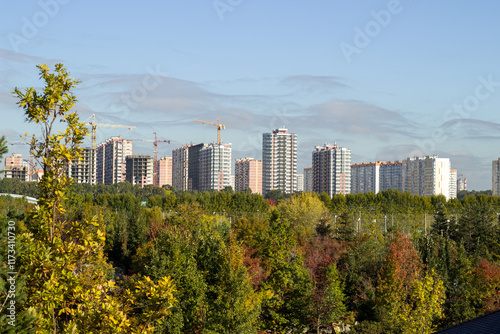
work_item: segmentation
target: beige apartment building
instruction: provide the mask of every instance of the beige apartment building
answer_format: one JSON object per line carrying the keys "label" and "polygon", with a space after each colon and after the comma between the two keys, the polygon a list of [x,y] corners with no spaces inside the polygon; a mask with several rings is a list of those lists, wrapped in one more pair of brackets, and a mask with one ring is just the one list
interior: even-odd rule
{"label": "beige apartment building", "polygon": [[244,191],[249,188],[251,189],[252,193],[262,194],[262,161],[251,158],[244,158],[242,159],[237,159],[235,163],[235,191]]}

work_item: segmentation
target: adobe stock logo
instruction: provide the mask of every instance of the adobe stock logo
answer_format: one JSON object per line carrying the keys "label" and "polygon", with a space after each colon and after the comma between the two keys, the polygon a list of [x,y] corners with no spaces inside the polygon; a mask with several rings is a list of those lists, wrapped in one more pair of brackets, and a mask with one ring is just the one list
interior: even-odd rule
{"label": "adobe stock logo", "polygon": [[383,9],[378,11],[371,11],[370,14],[374,18],[365,24],[364,29],[362,29],[357,26],[353,27],[355,33],[352,44],[341,42],[339,46],[345,59],[346,59],[347,63],[351,63],[353,54],[358,54],[371,43],[371,41],[381,33],[382,29],[387,27],[391,23],[393,16],[402,13],[403,8],[398,0],[390,0],[387,5],[387,9]]}
{"label": "adobe stock logo", "polygon": [[59,13],[60,5],[66,4],[71,0],[41,0],[37,2],[41,9],[38,11],[29,19],[25,16],[22,17],[21,35],[16,33],[10,32],[7,37],[13,49],[16,53],[19,52],[19,46],[25,44],[29,43],[29,41],[36,37],[40,29],[47,25],[50,19],[54,17]]}
{"label": "adobe stock logo", "polygon": [[158,64],[154,70],[151,66],[146,66],[146,70],[149,74],[142,77],[141,83],[132,88],[129,92],[122,94],[121,95],[118,100],[114,102],[111,106],[111,111],[117,113],[122,113],[122,114],[130,112],[130,109],[134,109],[138,107],[140,103],[146,100],[150,92],[156,89],[163,81],[163,77],[167,77],[167,73],[161,71]]}
{"label": "adobe stock logo", "polygon": [[243,0],[223,0],[225,1],[219,0],[214,0],[213,2],[213,6],[218,15],[220,20],[224,22],[224,16],[226,12],[231,12],[243,2]]}

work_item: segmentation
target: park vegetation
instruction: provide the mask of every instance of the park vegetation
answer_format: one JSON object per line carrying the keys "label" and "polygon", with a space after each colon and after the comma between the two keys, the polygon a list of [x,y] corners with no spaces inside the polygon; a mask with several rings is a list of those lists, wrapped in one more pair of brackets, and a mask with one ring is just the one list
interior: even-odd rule
{"label": "park vegetation", "polygon": [[[220,192],[180,192],[171,188],[139,187],[124,183],[105,185],[72,184],[63,172],[68,161],[78,158],[86,131],[71,108],[75,100],[69,89],[78,83],[70,79],[61,64],[53,75],[45,66],[38,67],[47,86],[43,93],[15,91],[28,119],[39,119],[45,124],[53,116],[68,123],[62,132],[44,131],[42,137],[31,138],[37,158],[46,166],[46,173],[39,184],[4,179],[0,181],[0,192],[38,197],[37,206],[20,199],[0,195],[0,319],[2,331],[33,333],[367,333],[430,333],[500,308],[500,198],[482,194],[447,201],[443,196],[422,197],[390,190],[375,194],[337,195],[332,198],[325,194],[301,193],[286,195],[274,190],[265,197],[250,192],[234,192],[229,188]],[[16,221],[16,327],[9,327],[4,301],[7,297],[7,230],[9,221]]]}

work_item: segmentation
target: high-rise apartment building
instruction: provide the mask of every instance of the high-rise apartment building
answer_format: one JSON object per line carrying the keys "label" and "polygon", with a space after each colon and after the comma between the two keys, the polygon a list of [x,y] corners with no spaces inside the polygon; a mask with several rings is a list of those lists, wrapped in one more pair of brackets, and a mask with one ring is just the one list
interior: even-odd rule
{"label": "high-rise apartment building", "polygon": [[241,159],[237,159],[235,163],[235,191],[246,191],[246,189],[250,188],[252,192],[258,194],[262,194],[262,161],[251,158],[245,158]]}
{"label": "high-rise apartment building", "polygon": [[292,193],[297,190],[296,180],[297,168],[297,135],[288,132],[287,128],[279,128],[270,133],[263,133],[262,166],[262,191],[264,196],[268,190],[278,189],[285,193]]}
{"label": "high-rise apartment building", "polygon": [[319,193],[326,192],[331,198],[336,194],[349,194],[351,191],[351,152],[348,148],[338,147],[336,144],[334,145],[317,146],[313,152],[312,156],[313,184],[313,191]]}
{"label": "high-rise apartment building", "polygon": [[97,155],[96,164],[96,179],[97,183],[112,184],[125,181],[126,175],[126,156],[132,155],[132,141],[124,139],[120,136],[118,137],[112,137],[105,142],[98,145],[96,155]]}
{"label": "high-rise apartment building", "polygon": [[202,188],[201,183],[201,178],[200,151],[210,145],[206,143],[200,143],[202,144],[190,145],[188,151],[188,191],[201,191]]}
{"label": "high-rise apartment building", "polygon": [[402,180],[402,161],[395,161],[393,162],[385,162],[381,163],[379,171],[380,175],[379,179],[380,181],[379,187],[379,191],[384,191],[390,189],[394,189],[398,190],[402,192],[403,191]]}
{"label": "high-rise apartment building", "polygon": [[492,195],[495,196],[500,196],[500,158],[498,158],[498,160],[493,161],[492,164]]}
{"label": "high-rise apartment building", "polygon": [[[231,186],[231,171],[232,167],[231,160],[231,144],[218,144],[213,143],[209,144],[199,144],[202,145],[198,152],[198,162],[197,166],[198,172],[198,189],[194,188],[194,181],[193,184],[193,190],[203,191],[212,190],[222,190],[226,187]],[[189,157],[190,155],[189,169],[192,166],[191,162],[196,165],[191,159],[193,156],[190,150]]]}
{"label": "high-rise apartment building", "polygon": [[457,198],[457,180],[458,176],[457,171],[456,169],[450,169],[449,190],[449,197],[450,199]]}
{"label": "high-rise apartment building", "polygon": [[75,183],[83,183],[96,184],[96,149],[89,148],[85,148],[80,159],[71,161],[68,166],[67,175],[72,178]]}
{"label": "high-rise apartment building", "polygon": [[448,199],[450,199],[450,160],[447,158],[439,158],[436,156],[428,156],[424,157],[409,158],[403,160],[402,169],[402,176],[403,191],[408,191],[414,194],[422,196],[443,195]]}
{"label": "high-rise apartment building", "polygon": [[5,165],[4,178],[13,178],[18,179],[22,181],[29,181],[29,175],[30,171],[29,170],[28,163],[22,159],[22,154],[13,153],[11,157],[5,157]]}
{"label": "high-rise apartment building", "polygon": [[378,193],[380,189],[380,167],[383,162],[371,162],[365,163],[355,164],[351,166],[351,193],[355,194],[358,193],[362,193],[364,194],[370,192],[374,193]]}
{"label": "high-rise apartment building", "polygon": [[457,191],[460,191],[467,190],[467,179],[462,176],[457,179]]}
{"label": "high-rise apartment building", "polygon": [[211,144],[203,143],[195,145],[191,144],[183,146],[172,151],[172,185],[176,190],[193,191],[201,191],[213,189],[220,190],[231,185],[231,144]]}
{"label": "high-rise apartment building", "polygon": [[304,168],[304,173],[303,171],[304,177],[304,191],[308,192],[312,192],[313,186],[313,171],[312,167],[307,167],[309,168]]}
{"label": "high-rise apartment building", "polygon": [[377,161],[379,162],[374,162],[355,164],[351,166],[351,193],[366,193],[370,192],[377,193],[389,189],[396,189],[402,191],[402,161],[391,162]]}
{"label": "high-rise apartment building", "polygon": [[18,154],[14,153],[9,157],[6,157],[5,160],[5,169],[8,169],[16,167],[23,167],[23,163],[22,154]]}
{"label": "high-rise apartment building", "polygon": [[183,145],[183,146],[172,150],[172,185],[174,189],[180,191],[189,191],[188,173],[189,161],[189,145]]}
{"label": "high-rise apartment building", "polygon": [[158,187],[162,187],[164,185],[172,185],[172,157],[166,157],[166,156],[157,160],[157,173],[156,178],[157,176],[157,181],[156,183]]}
{"label": "high-rise apartment building", "polygon": [[127,155],[126,158],[126,175],[125,180],[129,182],[133,185],[138,184],[142,187],[146,185],[153,184],[153,159],[151,156],[143,155]]}
{"label": "high-rise apartment building", "polygon": [[299,192],[303,192],[304,190],[304,174],[302,173],[298,173],[297,176],[296,185],[297,183],[297,191]]}

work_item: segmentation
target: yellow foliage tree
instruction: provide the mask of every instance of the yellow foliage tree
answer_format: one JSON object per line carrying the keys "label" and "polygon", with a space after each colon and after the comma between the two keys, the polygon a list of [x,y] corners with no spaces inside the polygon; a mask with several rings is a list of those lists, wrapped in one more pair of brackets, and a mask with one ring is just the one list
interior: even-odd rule
{"label": "yellow foliage tree", "polygon": [[301,193],[303,194],[293,196],[279,203],[277,209],[280,213],[282,219],[285,219],[290,222],[296,234],[300,238],[305,238],[309,237],[315,233],[315,229],[317,225],[322,219],[327,219],[328,211],[323,202],[314,193]]}
{"label": "yellow foliage tree", "polygon": [[23,92],[17,88],[13,93],[19,98],[18,105],[24,110],[27,121],[35,123],[41,127],[41,137],[31,136],[32,153],[45,170],[39,185],[40,193],[38,204],[31,214],[28,229],[20,237],[28,246],[27,251],[20,255],[21,268],[25,272],[28,300],[25,306],[36,318],[33,329],[38,333],[108,333],[151,332],[154,328],[154,322],[167,316],[168,310],[175,300],[173,296],[174,286],[170,278],[164,278],[155,284],[148,278],[135,280],[135,293],[117,287],[112,279],[113,268],[107,263],[104,253],[105,231],[102,216],[97,216],[81,221],[66,221],[64,214],[65,191],[72,181],[65,173],[69,162],[80,157],[82,150],[80,146],[88,130],[71,109],[77,101],[71,90],[80,82],[71,78],[62,64],[55,64],[55,74],[45,65],[38,65],[40,76],[45,82],[44,92],[39,93],[33,88],[28,88]]}

